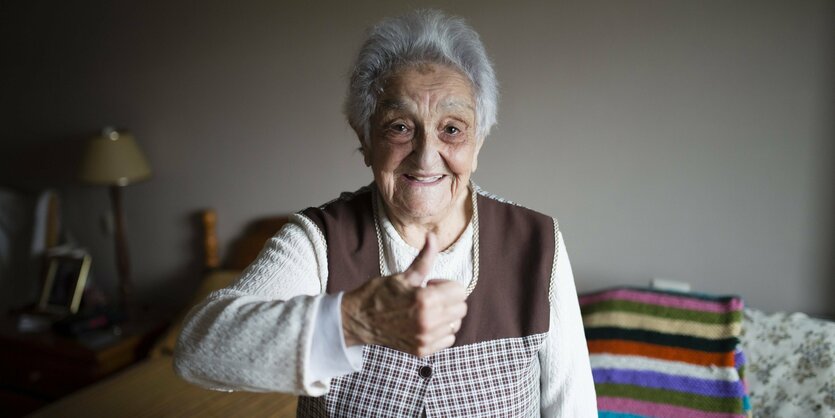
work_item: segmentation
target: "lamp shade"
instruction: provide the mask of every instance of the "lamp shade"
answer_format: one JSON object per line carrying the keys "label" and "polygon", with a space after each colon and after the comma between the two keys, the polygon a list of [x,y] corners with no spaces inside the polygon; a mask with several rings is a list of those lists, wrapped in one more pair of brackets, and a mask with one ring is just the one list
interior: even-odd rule
{"label": "lamp shade", "polygon": [[102,135],[91,139],[88,143],[84,153],[79,176],[81,180],[94,184],[123,186],[147,179],[152,173],[144,155],[138,146],[132,135],[126,132],[120,132],[108,128],[103,131]]}

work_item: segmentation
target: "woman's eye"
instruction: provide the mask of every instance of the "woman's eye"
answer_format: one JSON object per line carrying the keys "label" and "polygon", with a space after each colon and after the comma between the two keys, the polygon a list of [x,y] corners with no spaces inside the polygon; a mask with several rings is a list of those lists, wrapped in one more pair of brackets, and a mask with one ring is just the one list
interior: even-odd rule
{"label": "woman's eye", "polygon": [[454,126],[448,126],[444,128],[445,133],[451,135],[455,135],[461,132],[461,130]]}
{"label": "woman's eye", "polygon": [[384,132],[385,137],[387,137],[390,141],[394,141],[399,143],[404,142],[411,140],[412,134],[412,129],[405,123],[396,122],[394,123],[388,124]]}

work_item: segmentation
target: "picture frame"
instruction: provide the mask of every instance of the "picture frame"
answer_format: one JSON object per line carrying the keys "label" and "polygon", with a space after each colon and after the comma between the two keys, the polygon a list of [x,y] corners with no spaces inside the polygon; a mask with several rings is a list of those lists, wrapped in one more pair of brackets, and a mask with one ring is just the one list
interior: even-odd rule
{"label": "picture frame", "polygon": [[91,264],[91,257],[88,253],[75,251],[66,253],[50,254],[46,255],[46,273],[44,277],[42,290],[38,305],[38,310],[49,313],[63,315],[74,314],[78,312]]}

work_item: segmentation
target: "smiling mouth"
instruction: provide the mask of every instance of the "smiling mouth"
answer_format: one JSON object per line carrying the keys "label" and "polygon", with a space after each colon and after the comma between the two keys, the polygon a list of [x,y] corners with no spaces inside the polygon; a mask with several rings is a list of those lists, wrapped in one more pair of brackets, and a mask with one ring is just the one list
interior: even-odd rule
{"label": "smiling mouth", "polygon": [[422,185],[432,185],[437,183],[441,181],[446,175],[422,176],[417,176],[408,174],[404,174],[403,177],[409,181],[410,183]]}

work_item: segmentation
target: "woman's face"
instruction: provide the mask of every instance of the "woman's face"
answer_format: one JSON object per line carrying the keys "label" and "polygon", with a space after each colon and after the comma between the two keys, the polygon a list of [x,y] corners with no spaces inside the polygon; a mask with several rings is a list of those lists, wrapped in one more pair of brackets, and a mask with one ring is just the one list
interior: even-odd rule
{"label": "woman's face", "polygon": [[389,211],[399,222],[419,223],[439,223],[448,215],[464,208],[470,177],[477,167],[477,158],[483,139],[476,136],[476,119],[474,95],[468,79],[455,70],[440,65],[424,64],[400,70],[387,79],[371,122],[370,137],[370,149],[365,151],[366,164],[371,166],[375,180]]}

